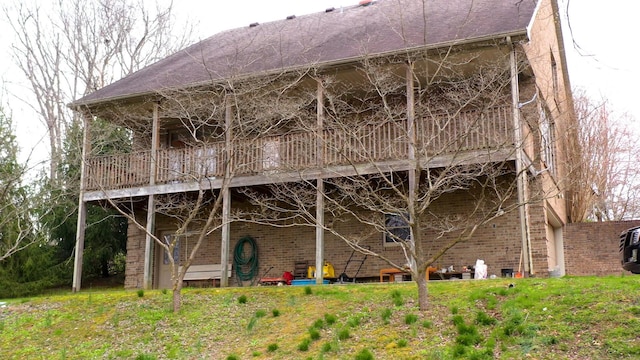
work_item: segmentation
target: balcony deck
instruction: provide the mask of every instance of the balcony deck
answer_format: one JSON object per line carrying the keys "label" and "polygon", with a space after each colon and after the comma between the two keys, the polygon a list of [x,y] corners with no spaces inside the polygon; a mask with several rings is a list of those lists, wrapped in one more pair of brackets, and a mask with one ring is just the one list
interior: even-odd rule
{"label": "balcony deck", "polygon": [[[234,143],[230,153],[232,157],[232,186],[245,186],[320,177],[324,178],[376,172],[381,170],[398,171],[409,169],[408,153],[409,145],[406,120],[385,123],[360,125],[355,129],[324,129],[321,135],[323,157],[317,156],[319,135],[313,132],[300,132],[277,136],[267,136]],[[160,149],[155,154],[157,165],[154,185],[150,184],[152,151],[141,151],[132,153],[90,157],[85,161],[85,200],[97,200],[112,197],[124,197],[195,190],[204,184],[212,188],[220,187],[224,176],[225,146],[224,141],[195,147]],[[454,154],[458,161],[477,162],[508,160],[513,152],[513,124],[510,107],[496,107],[481,113],[473,111],[461,113],[454,117],[436,116],[415,121],[417,138],[427,155],[425,166],[439,167],[445,165]]]}

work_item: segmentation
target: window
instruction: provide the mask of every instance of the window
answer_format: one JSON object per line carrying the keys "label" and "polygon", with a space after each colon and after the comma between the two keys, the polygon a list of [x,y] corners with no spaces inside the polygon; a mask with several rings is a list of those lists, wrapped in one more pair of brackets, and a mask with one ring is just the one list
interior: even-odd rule
{"label": "window", "polygon": [[406,241],[410,240],[410,229],[409,225],[407,221],[408,217],[408,214],[385,214],[385,225],[386,231],[384,237],[384,246],[390,246],[399,245],[399,241]]}
{"label": "window", "polygon": [[[167,234],[163,236],[164,243],[168,245],[175,240],[175,246],[173,249],[173,257],[175,264],[179,265],[187,259],[189,252],[189,246],[194,244],[196,240],[197,234],[196,232],[191,232],[180,235],[176,240],[176,234]],[[166,251],[163,251],[163,264],[167,266],[170,262],[169,255]]]}
{"label": "window", "polygon": [[[175,242],[175,246],[173,250],[173,257],[174,263],[178,264],[181,262],[179,261],[180,255],[180,243],[179,239]],[[163,264],[167,266],[170,262],[169,255],[166,251],[166,250],[162,252],[164,253],[163,260]],[[165,235],[163,241],[164,239],[165,244],[169,245],[173,239],[174,237],[171,235]]]}
{"label": "window", "polygon": [[546,106],[542,105],[540,111],[540,121],[541,143],[541,155],[542,159],[550,173],[555,175],[556,167],[555,144],[555,125]]}
{"label": "window", "polygon": [[552,52],[551,55],[551,69],[552,83],[553,95],[556,101],[558,102],[560,101],[559,96],[559,84],[558,71],[557,64],[555,58],[555,57]]}

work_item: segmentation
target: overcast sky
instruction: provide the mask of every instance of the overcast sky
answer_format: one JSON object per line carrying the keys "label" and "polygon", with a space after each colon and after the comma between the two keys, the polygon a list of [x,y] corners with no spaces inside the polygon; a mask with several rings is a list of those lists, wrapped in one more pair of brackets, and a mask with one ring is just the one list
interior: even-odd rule
{"label": "overcast sky", "polygon": [[[640,81],[640,72],[638,64],[640,53],[636,37],[639,33],[635,25],[640,8],[640,2],[631,0],[558,0],[561,10],[570,78],[573,87],[584,87],[592,97],[607,97],[617,112],[629,112],[635,119],[640,120],[640,108],[636,99],[638,92],[636,88]],[[196,37],[204,38],[226,29],[246,26],[254,22],[264,22],[283,19],[290,15],[300,15],[323,11],[328,8],[355,5],[360,0],[174,0],[174,11],[179,22],[187,19],[196,25]],[[41,123],[26,116],[29,108],[5,95],[0,97],[0,103],[4,105],[9,103],[23,148],[25,152],[42,139],[47,142]],[[16,79],[16,70],[11,65],[7,50],[11,42],[5,24],[0,23],[0,46],[5,55],[0,61],[0,75],[5,82],[5,87],[16,89],[24,87]],[[639,126],[637,121],[629,126]],[[159,0],[161,4],[170,0]]]}

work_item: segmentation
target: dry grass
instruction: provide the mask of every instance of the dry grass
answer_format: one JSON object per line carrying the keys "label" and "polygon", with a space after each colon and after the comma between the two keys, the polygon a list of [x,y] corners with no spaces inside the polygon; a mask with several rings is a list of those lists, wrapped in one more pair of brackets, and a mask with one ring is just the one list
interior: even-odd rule
{"label": "dry grass", "polygon": [[[171,313],[171,292],[147,291],[140,298],[135,291],[106,290],[14,300],[0,310],[0,359],[40,358],[55,359],[107,358],[112,359],[356,359],[452,359],[513,359],[518,358],[547,359],[612,359],[640,357],[640,300],[637,296],[640,277],[626,277],[541,279],[433,282],[429,285],[431,309],[423,314],[417,310],[417,289],[413,283],[312,286],[310,295],[301,287],[268,287],[184,290],[183,310],[178,314]],[[237,301],[244,294],[247,303]]]}

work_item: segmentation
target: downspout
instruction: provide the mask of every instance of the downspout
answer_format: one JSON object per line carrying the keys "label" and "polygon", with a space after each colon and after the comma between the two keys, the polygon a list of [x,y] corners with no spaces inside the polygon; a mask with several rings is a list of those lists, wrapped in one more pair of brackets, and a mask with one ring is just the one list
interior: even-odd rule
{"label": "downspout", "polygon": [[525,273],[533,274],[529,234],[528,230],[526,204],[527,198],[525,189],[526,183],[526,175],[523,164],[523,152],[521,121],[519,106],[519,90],[516,46],[511,42],[511,37],[507,37],[506,40],[511,47],[510,56],[511,85],[514,128],[515,158],[516,157],[515,163],[517,178],[517,195],[519,207],[520,228],[521,232],[522,252],[522,256]]}

